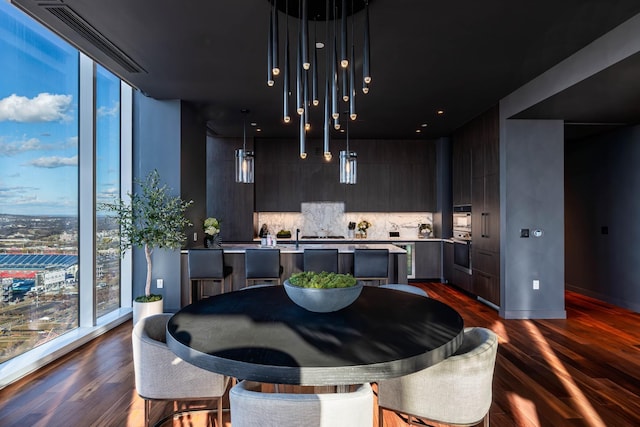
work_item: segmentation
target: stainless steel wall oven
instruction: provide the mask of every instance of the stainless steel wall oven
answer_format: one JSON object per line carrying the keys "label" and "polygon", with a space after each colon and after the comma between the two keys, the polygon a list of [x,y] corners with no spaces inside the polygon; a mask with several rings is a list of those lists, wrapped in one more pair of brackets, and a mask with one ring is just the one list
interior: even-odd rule
{"label": "stainless steel wall oven", "polygon": [[471,205],[462,205],[460,206],[454,206],[453,213],[453,229],[454,255],[454,268],[470,275],[472,274],[471,243]]}

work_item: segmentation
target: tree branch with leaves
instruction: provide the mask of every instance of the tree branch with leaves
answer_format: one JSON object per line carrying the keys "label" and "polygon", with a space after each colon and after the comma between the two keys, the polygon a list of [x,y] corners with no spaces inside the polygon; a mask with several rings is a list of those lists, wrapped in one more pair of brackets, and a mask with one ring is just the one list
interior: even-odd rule
{"label": "tree branch with leaves", "polygon": [[140,191],[136,193],[127,193],[127,200],[117,199],[112,202],[101,203],[98,208],[104,211],[110,212],[120,228],[120,252],[122,257],[130,249],[134,247],[140,247],[144,248],[147,265],[147,271],[145,289],[145,297],[138,297],[135,301],[147,301],[160,298],[153,298],[151,291],[152,263],[152,253],[155,248],[180,249],[186,240],[184,232],[185,227],[192,225],[183,213],[194,201],[184,201],[179,197],[170,195],[167,186],[160,184],[160,177],[157,170],[152,170],[144,180],[133,181],[140,186]]}

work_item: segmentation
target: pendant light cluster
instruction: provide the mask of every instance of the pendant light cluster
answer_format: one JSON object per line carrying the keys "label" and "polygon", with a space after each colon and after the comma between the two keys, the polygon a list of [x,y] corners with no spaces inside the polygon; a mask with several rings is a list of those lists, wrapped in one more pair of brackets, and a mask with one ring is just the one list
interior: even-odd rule
{"label": "pendant light cluster", "polygon": [[254,183],[254,152],[246,149],[246,117],[249,111],[243,108],[242,112],[244,116],[243,121],[243,149],[235,149],[235,181],[238,183]]}
{"label": "pendant light cluster", "polygon": [[[331,126],[338,131],[341,126],[340,119],[343,112],[347,112],[348,121],[357,119],[356,100],[356,75],[355,16],[357,11],[364,9],[362,21],[362,75],[361,86],[364,94],[368,94],[371,81],[370,65],[369,0],[270,0],[271,5],[267,62],[268,69],[267,84],[272,87],[282,76],[283,104],[283,122],[288,123],[292,122],[291,98],[295,99],[294,114],[299,116],[299,140],[300,158],[305,159],[307,155],[306,148],[307,132],[311,129],[310,111],[314,106],[320,106],[317,50],[323,47],[325,51],[323,148],[325,161],[331,160],[330,141]],[[340,182],[351,184],[356,183],[356,153],[349,150],[348,145],[349,136],[347,122],[347,150],[340,153]],[[295,70],[295,97],[292,96],[290,66],[290,14],[297,19],[296,53]],[[284,36],[283,63],[279,63],[280,49],[279,24],[279,3],[284,2],[284,11],[286,19]],[[318,21],[325,21],[325,37],[324,42],[319,41],[317,35]],[[309,40],[309,17],[313,20],[313,42]],[[290,11],[289,1],[298,3],[296,10]],[[312,17],[309,12],[310,1],[312,6]],[[309,45],[313,46],[311,56],[309,52]],[[349,37],[349,23],[351,28],[351,37]],[[321,12],[324,5],[324,17]]]}

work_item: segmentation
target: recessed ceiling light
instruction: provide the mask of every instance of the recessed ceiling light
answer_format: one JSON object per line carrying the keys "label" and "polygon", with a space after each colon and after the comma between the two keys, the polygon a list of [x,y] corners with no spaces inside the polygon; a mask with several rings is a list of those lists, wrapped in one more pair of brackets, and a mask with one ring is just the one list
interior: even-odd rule
{"label": "recessed ceiling light", "polygon": [[260,128],[256,128],[257,133],[258,132],[261,132],[263,130]]}
{"label": "recessed ceiling light", "polygon": [[325,47],[324,43],[320,42],[316,42],[315,45],[316,48],[319,49],[323,49]]}
{"label": "recessed ceiling light", "polygon": [[422,127],[424,128],[428,126],[428,124],[426,123],[422,123],[421,126]]}
{"label": "recessed ceiling light", "polygon": [[251,122],[250,125],[254,127],[258,125],[257,124],[256,122]]}
{"label": "recessed ceiling light", "polygon": [[421,133],[422,132],[421,129],[416,129],[415,133],[416,132],[417,133]]}
{"label": "recessed ceiling light", "polygon": [[444,114],[444,110],[439,110],[438,109],[437,114],[440,115]]}

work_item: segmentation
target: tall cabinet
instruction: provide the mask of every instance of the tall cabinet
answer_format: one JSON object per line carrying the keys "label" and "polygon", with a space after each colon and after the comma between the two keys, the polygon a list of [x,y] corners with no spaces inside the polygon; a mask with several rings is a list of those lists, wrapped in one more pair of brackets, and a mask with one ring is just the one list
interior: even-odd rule
{"label": "tall cabinet", "polygon": [[500,252],[500,244],[499,227],[500,223],[499,184],[499,125],[498,108],[495,107],[473,121],[473,126],[475,137],[472,144],[471,157],[471,169],[472,181],[471,190],[472,212],[472,287],[475,294],[496,305],[500,305],[500,272],[499,268]]}

